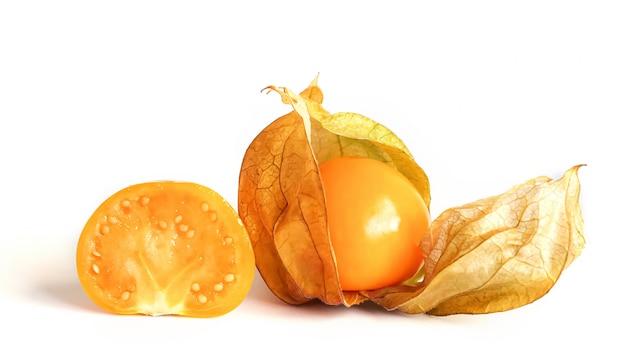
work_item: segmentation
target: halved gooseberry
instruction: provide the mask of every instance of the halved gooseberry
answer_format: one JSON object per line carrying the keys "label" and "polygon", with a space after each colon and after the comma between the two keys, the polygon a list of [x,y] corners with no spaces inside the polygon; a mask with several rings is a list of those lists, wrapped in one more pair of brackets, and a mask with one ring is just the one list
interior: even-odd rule
{"label": "halved gooseberry", "polygon": [[251,287],[254,275],[254,255],[247,232],[235,210],[217,193],[211,189],[194,183],[170,182],[137,183],[112,195],[97,208],[84,227],[77,245],[76,261],[79,280],[87,295],[95,304],[108,311],[119,314],[176,315],[200,317],[211,317],[225,314],[237,307],[244,299]]}
{"label": "halved gooseberry", "polygon": [[423,255],[419,247],[422,237],[430,228],[430,217],[428,207],[416,189],[405,176],[387,164],[373,159],[357,157],[339,157],[320,164],[320,174],[324,189],[331,243],[336,260],[339,279],[342,290],[347,291],[370,290],[389,286],[400,283],[416,274],[423,263]]}

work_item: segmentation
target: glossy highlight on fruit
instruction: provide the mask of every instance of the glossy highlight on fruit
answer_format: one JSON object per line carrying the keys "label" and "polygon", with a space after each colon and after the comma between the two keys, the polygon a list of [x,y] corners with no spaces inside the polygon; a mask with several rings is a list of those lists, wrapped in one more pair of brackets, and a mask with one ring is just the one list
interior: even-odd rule
{"label": "glossy highlight on fruit", "polygon": [[357,157],[340,157],[320,164],[320,174],[324,189],[331,242],[337,263],[340,284],[343,290],[349,291],[370,290],[398,284],[414,275],[423,263],[423,255],[419,247],[421,238],[428,232],[430,224],[429,211],[424,201],[415,188],[402,174],[390,166],[373,159]]}
{"label": "glossy highlight on fruit", "polygon": [[247,232],[236,212],[221,196],[211,189],[198,184],[168,181],[137,184],[123,189],[104,201],[89,218],[80,236],[76,253],[76,263],[79,280],[86,293],[95,304],[108,311],[119,314],[176,315],[199,317],[214,317],[230,312],[241,303],[250,290],[254,274],[254,255]]}

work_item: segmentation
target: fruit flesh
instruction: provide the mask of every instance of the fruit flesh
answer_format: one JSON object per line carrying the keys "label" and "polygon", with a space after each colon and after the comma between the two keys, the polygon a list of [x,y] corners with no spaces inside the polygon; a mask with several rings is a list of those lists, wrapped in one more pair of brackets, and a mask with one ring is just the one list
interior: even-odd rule
{"label": "fruit flesh", "polygon": [[340,284],[343,290],[348,291],[376,289],[400,283],[414,275],[423,264],[423,255],[419,247],[420,240],[430,227],[429,211],[425,203],[413,185],[400,173],[391,167],[379,161],[366,158],[348,157],[340,157],[321,164],[320,171],[325,194],[330,237],[336,260]]}
{"label": "fruit flesh", "polygon": [[247,233],[235,211],[222,197],[212,190],[198,184],[173,182],[155,182],[135,185],[118,192],[102,203],[85,225],[77,247],[76,261],[79,279],[87,295],[99,306],[111,312],[122,314],[164,315],[169,314],[200,317],[218,316],[229,312],[241,303],[250,289],[254,274],[254,256]]}

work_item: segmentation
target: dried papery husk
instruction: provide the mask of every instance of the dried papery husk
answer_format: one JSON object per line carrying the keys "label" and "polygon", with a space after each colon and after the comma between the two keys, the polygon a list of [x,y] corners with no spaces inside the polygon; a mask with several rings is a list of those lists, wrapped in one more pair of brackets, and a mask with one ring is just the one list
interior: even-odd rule
{"label": "dried papery husk", "polygon": [[257,268],[268,286],[277,297],[290,304],[300,304],[315,298],[332,305],[343,304],[348,306],[362,302],[365,298],[357,292],[343,293],[340,287],[327,225],[324,195],[318,169],[318,163],[340,156],[361,156],[379,160],[388,164],[402,172],[415,186],[429,205],[430,199],[428,178],[422,169],[417,165],[401,140],[387,128],[364,116],[347,113],[332,115],[321,107],[323,95],[315,79],[299,96],[286,88],[268,87],[268,91],[279,92],[283,102],[293,106],[294,111],[279,118],[263,129],[250,145],[243,158],[239,183],[239,213],[249,231],[257,259]]}
{"label": "dried papery husk", "polygon": [[582,215],[579,203],[580,185],[577,172],[582,165],[577,165],[566,171],[562,178],[555,180],[545,177],[535,178],[513,187],[501,195],[490,197],[444,211],[432,224],[432,233],[424,238],[421,246],[426,256],[424,281],[416,289],[403,286],[391,287],[368,293],[368,297],[389,310],[397,309],[407,313],[427,313],[435,315],[465,314],[479,314],[505,311],[528,304],[542,297],[552,288],[563,272],[581,252],[585,244]]}
{"label": "dried papery husk", "polygon": [[414,159],[406,146],[392,131],[371,119],[356,113],[330,113],[322,107],[323,95],[316,78],[302,93],[296,94],[286,88],[270,86],[266,90],[279,93],[283,102],[290,104],[294,110],[272,122],[252,141],[243,159],[239,182],[239,213],[250,235],[255,251],[257,268],[270,290],[280,299],[290,304],[301,304],[317,298],[327,304],[351,306],[369,299],[389,310],[398,310],[410,314],[424,313],[443,315],[462,313],[486,313],[504,311],[528,304],[545,295],[556,282],[564,269],[580,254],[585,242],[582,226],[582,216],[578,202],[580,187],[577,174],[580,166],[571,167],[559,181],[540,176],[516,186],[504,193],[445,211],[432,222],[432,230],[420,243],[426,259],[421,272],[405,283],[371,291],[341,292],[328,230],[323,187],[320,179],[318,165],[333,158],[344,156],[360,156],[378,160],[394,167],[409,179],[429,207],[430,193],[428,177]]}

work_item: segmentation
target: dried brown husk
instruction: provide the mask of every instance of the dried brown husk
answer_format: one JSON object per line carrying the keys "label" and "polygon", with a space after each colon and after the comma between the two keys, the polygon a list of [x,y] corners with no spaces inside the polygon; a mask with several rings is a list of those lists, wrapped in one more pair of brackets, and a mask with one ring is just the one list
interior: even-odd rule
{"label": "dried brown husk", "polygon": [[577,165],[566,171],[562,178],[555,180],[545,177],[535,178],[513,187],[505,193],[444,211],[432,224],[432,233],[424,238],[421,246],[426,257],[424,281],[416,288],[396,286],[368,293],[368,297],[388,309],[398,309],[407,313],[427,313],[435,315],[445,315],[463,313],[475,314],[505,311],[528,304],[545,295],[557,281],[562,273],[581,252],[585,244],[582,215],[579,200],[580,185],[577,172],[581,166]]}
{"label": "dried brown husk", "polygon": [[239,213],[248,229],[255,252],[257,268],[270,290],[280,299],[290,304],[301,304],[316,298],[327,304],[350,306],[369,299],[389,310],[440,315],[463,313],[487,313],[507,310],[525,305],[545,295],[558,279],[562,271],[580,254],[585,242],[582,227],[582,217],[578,200],[580,188],[577,173],[580,166],[572,167],[557,181],[542,176],[516,186],[504,193],[445,211],[432,222],[432,231],[421,241],[426,260],[423,269],[410,282],[373,291],[341,292],[327,225],[324,195],[317,164],[339,156],[356,155],[376,159],[395,167],[409,179],[429,206],[430,194],[428,178],[401,140],[387,128],[364,116],[354,113],[331,114],[322,108],[323,95],[316,78],[305,91],[297,95],[286,88],[268,87],[268,91],[278,92],[284,102],[293,106],[294,110],[271,123],[252,141],[243,159],[239,183]]}

